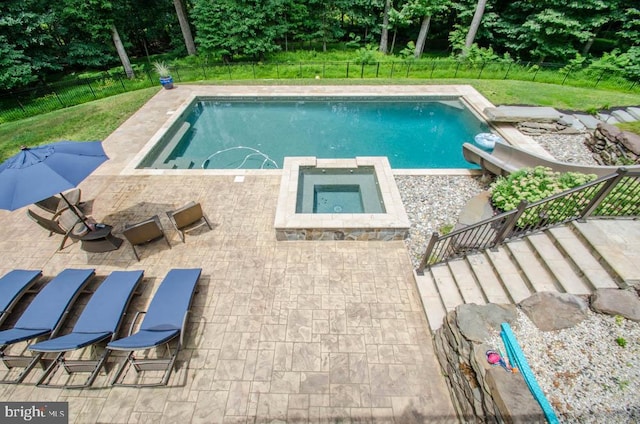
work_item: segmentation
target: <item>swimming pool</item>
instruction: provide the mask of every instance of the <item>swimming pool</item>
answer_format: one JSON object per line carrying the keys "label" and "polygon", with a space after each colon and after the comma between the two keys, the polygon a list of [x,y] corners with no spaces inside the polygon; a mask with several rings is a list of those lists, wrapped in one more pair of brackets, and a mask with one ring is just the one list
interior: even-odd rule
{"label": "swimming pool", "polygon": [[450,168],[475,168],[463,158],[461,146],[465,142],[473,142],[475,134],[489,131],[488,125],[467,108],[463,100],[455,96],[419,97],[332,97],[318,98],[291,97],[215,98],[197,97],[185,112],[183,118],[177,120],[141,162],[138,168],[213,169],[280,169],[286,156],[314,156],[320,158],[352,158],[358,156],[387,156],[393,169]]}

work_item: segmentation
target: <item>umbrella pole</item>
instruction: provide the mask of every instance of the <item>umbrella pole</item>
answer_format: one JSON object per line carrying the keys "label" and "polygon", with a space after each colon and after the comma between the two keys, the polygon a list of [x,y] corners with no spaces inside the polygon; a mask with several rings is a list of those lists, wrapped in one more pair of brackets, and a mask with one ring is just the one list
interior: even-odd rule
{"label": "umbrella pole", "polygon": [[69,207],[80,220],[81,222],[85,224],[85,225],[89,231],[92,231],[91,227],[86,219],[86,217],[81,216],[78,212],[75,206],[70,203],[63,193],[60,193],[61,198],[66,202]]}

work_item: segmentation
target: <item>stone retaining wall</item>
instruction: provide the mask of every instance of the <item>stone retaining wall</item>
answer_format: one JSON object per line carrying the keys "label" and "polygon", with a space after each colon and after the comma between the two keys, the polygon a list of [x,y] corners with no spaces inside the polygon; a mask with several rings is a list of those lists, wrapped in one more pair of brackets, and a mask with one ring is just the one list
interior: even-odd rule
{"label": "stone retaining wall", "polygon": [[541,409],[531,394],[521,374],[507,372],[504,368],[488,364],[485,351],[496,348],[483,343],[491,336],[490,329],[497,330],[502,322],[516,323],[516,305],[500,305],[492,304],[480,306],[473,304],[459,306],[447,315],[441,328],[434,335],[434,339],[436,354],[447,379],[451,397],[460,419],[466,422],[484,422],[488,423],[545,421]]}
{"label": "stone retaining wall", "polygon": [[587,145],[594,153],[594,159],[602,165],[622,166],[623,165],[640,165],[640,135],[635,134],[627,131],[623,131],[614,125],[599,123],[592,138],[587,140]]}
{"label": "stone retaining wall", "polygon": [[[530,392],[521,374],[509,372],[502,367],[488,364],[486,356],[487,350],[495,350],[499,347],[485,344],[500,327],[503,322],[509,323],[512,327],[517,328],[517,306],[492,304],[483,305],[463,304],[447,314],[440,329],[434,333],[435,352],[447,381],[451,397],[460,419],[466,422],[494,423],[499,422],[521,423],[530,422],[546,422],[543,413],[538,403]],[[600,289],[593,294],[589,302],[581,297],[567,294],[544,292],[537,293],[517,305],[541,331],[551,331],[575,326],[586,317],[586,310],[590,307],[595,312],[621,316],[636,321],[640,321],[640,300],[634,291],[611,289]]]}

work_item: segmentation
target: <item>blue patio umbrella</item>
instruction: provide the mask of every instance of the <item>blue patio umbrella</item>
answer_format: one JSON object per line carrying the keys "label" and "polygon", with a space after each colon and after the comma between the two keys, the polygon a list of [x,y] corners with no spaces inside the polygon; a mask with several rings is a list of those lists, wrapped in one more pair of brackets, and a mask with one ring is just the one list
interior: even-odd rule
{"label": "blue patio umbrella", "polygon": [[96,169],[101,164],[108,159],[100,141],[79,142],[69,141],[61,141],[31,148],[22,146],[20,152],[0,164],[0,208],[11,211],[60,193],[63,199],[68,202],[61,193],[75,187]]}

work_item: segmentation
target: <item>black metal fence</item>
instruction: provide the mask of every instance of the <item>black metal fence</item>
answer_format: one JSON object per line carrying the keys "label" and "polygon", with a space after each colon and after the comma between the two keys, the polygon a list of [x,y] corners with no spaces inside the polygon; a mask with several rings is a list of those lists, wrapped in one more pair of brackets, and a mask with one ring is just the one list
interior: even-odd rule
{"label": "black metal fence", "polygon": [[[389,79],[393,80],[412,79],[424,80],[435,79],[508,79],[596,88],[600,87],[630,92],[640,92],[640,81],[628,81],[623,74],[606,70],[593,71],[587,68],[561,64],[494,61],[478,63],[463,62],[453,59],[389,61],[368,63],[350,62],[300,62],[296,63],[262,62],[225,64],[221,63],[196,66],[171,67],[172,75],[176,83],[202,81],[300,79]],[[159,85],[157,77],[148,71],[139,73],[135,79],[129,79],[122,73],[106,73],[97,77],[84,78],[49,84],[43,83],[33,88],[0,94],[0,123],[17,120],[125,92]]]}
{"label": "black metal fence", "polygon": [[615,174],[602,177],[581,186],[530,204],[523,200],[516,209],[495,216],[488,219],[452,232],[446,235],[433,234],[430,240],[422,260],[416,272],[421,275],[425,269],[435,264],[494,247],[510,239],[518,238],[557,225],[576,220],[581,220],[590,217],[640,217],[640,171],[629,172],[626,168],[619,168]]}

